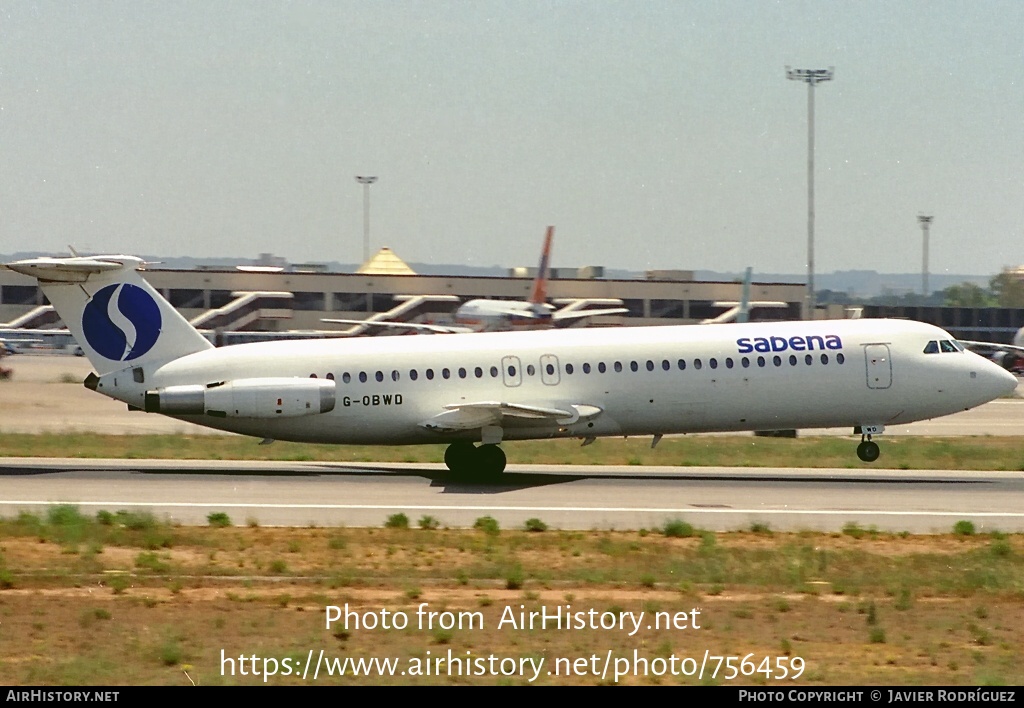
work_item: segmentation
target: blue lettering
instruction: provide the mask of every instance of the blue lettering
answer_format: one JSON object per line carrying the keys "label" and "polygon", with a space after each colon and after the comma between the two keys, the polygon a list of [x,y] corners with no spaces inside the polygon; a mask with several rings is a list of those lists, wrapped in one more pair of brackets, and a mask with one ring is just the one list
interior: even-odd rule
{"label": "blue lettering", "polygon": [[787,338],[773,335],[769,337],[740,338],[736,340],[737,347],[740,354],[745,354],[755,351],[764,353],[771,352],[783,352],[789,350],[797,351],[832,350],[841,350],[843,346],[840,336],[834,335],[816,335],[794,336]]}

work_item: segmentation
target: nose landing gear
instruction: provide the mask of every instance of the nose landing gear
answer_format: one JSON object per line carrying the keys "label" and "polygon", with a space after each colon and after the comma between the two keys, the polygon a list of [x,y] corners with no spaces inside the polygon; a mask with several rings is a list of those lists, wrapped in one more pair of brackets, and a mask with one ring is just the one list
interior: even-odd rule
{"label": "nose landing gear", "polygon": [[877,443],[872,441],[872,434],[881,434],[884,430],[884,426],[880,425],[864,425],[854,428],[854,434],[861,434],[861,441],[857,448],[857,454],[860,460],[867,462],[874,462],[880,457],[880,449]]}

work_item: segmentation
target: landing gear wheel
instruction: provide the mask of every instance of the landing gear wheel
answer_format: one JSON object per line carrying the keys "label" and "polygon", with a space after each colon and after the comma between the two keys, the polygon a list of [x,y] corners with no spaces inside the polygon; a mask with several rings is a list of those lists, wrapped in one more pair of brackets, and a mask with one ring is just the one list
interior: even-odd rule
{"label": "landing gear wheel", "polygon": [[480,467],[483,475],[495,477],[502,474],[506,465],[506,456],[503,450],[497,444],[485,444],[476,449],[476,460]]}
{"label": "landing gear wheel", "polygon": [[857,454],[860,460],[867,462],[874,462],[879,458],[880,454],[879,446],[874,441],[866,440],[860,443],[857,448]]}
{"label": "landing gear wheel", "polygon": [[444,461],[446,465],[451,472],[460,474],[468,471],[476,457],[477,450],[471,443],[465,442],[459,442],[449,445],[444,454]]}

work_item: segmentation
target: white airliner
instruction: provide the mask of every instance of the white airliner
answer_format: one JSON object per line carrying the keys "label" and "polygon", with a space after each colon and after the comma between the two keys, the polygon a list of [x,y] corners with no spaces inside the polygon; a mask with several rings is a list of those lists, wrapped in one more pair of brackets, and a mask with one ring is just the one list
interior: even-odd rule
{"label": "white airliner", "polygon": [[[363,334],[369,326],[426,333],[461,333],[566,327],[590,317],[629,313],[618,298],[571,298],[554,300],[561,308],[547,302],[546,290],[550,269],[550,255],[554,226],[549,226],[546,232],[539,266],[528,301],[504,300],[480,298],[467,301],[456,310],[453,324],[414,323],[383,320],[356,320],[324,318],[324,322],[354,325],[351,334]],[[592,306],[614,306],[601,309],[588,309]]]}
{"label": "white airliner", "polygon": [[498,444],[506,440],[573,437],[588,443],[601,436],[653,435],[653,445],[665,434],[847,426],[862,435],[858,457],[873,462],[880,452],[872,438],[886,427],[967,410],[1015,390],[1016,378],[995,364],[966,350],[941,328],[912,321],[860,319],[827,321],[536,330],[428,337],[389,337],[265,342],[214,348],[139,273],[145,262],[130,255],[27,259],[7,266],[35,277],[97,370],[84,381],[87,387],[136,408],[220,429],[270,439],[313,442],[394,445],[447,442],[446,465],[458,473],[493,474],[504,470],[506,456]]}

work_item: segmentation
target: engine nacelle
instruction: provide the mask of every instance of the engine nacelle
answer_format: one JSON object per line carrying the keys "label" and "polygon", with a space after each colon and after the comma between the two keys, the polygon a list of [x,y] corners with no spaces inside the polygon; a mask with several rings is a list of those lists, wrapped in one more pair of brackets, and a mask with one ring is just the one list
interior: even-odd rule
{"label": "engine nacelle", "polygon": [[334,409],[336,400],[336,389],[334,380],[306,378],[267,378],[241,379],[204,385],[186,385],[170,386],[145,392],[145,411],[171,415],[207,415],[218,417],[264,418],[297,417],[327,413]]}

